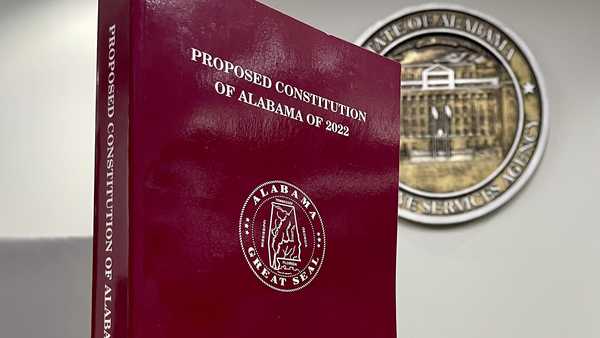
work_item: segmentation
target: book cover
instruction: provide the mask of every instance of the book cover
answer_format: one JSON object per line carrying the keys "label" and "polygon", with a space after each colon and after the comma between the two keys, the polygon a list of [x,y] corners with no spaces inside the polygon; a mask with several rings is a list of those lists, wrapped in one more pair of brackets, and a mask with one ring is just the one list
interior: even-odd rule
{"label": "book cover", "polygon": [[96,150],[92,337],[224,337],[306,338],[311,337],[395,337],[395,274],[399,152],[400,65],[316,30],[253,0],[184,0],[174,1],[100,0],[99,7]]}

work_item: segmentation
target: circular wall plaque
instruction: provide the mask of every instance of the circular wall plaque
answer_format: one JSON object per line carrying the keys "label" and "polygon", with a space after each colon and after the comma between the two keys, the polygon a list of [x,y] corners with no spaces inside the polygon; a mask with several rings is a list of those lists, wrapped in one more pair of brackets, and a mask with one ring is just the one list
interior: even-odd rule
{"label": "circular wall plaque", "polygon": [[523,186],[533,173],[541,160],[548,133],[547,103],[543,80],[534,58],[520,39],[503,25],[486,15],[462,7],[447,5],[427,5],[404,10],[373,26],[359,39],[358,45],[403,64],[401,91],[401,152],[399,202],[399,216],[409,220],[431,224],[450,224],[468,221],[491,212],[509,201]]}

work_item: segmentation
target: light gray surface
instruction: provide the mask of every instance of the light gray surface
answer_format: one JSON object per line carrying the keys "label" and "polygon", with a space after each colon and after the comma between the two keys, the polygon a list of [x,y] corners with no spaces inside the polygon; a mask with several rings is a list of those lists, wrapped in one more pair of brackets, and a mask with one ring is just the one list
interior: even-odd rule
{"label": "light gray surface", "polygon": [[40,240],[10,241],[0,240],[0,337],[5,338],[86,338],[90,336],[91,264],[91,239],[57,239],[55,240]]}
{"label": "light gray surface", "polygon": [[[600,1],[543,2],[531,0],[521,1],[457,1],[495,17],[517,32],[536,56],[545,77],[551,111],[551,133],[546,155],[535,177],[513,202],[491,216],[462,227],[436,230],[401,222],[398,235],[398,274],[397,305],[399,337],[430,338],[565,338],[600,337],[600,223],[598,219],[597,194],[600,187],[600,159],[598,155],[600,127],[599,69],[598,64],[600,27],[596,24]],[[3,58],[10,57],[8,63],[0,62],[2,80],[7,73],[10,81],[1,81],[0,150],[3,156],[0,168],[0,235],[62,236],[91,233],[91,165],[93,112],[85,109],[93,95],[93,66],[93,43],[87,40],[90,31],[95,32],[94,13],[95,5],[88,0],[79,1],[81,15],[74,19],[69,12],[40,10],[48,1],[30,1],[36,9],[33,13],[0,20]],[[0,338],[56,337],[67,338],[88,336],[89,241],[35,243],[31,242],[0,243]],[[308,23],[347,40],[353,40],[371,24],[402,8],[420,3],[415,1],[265,0],[270,4]],[[17,69],[32,62],[27,53],[36,42],[48,57],[37,59],[39,69],[22,79]],[[56,86],[47,92],[39,82],[47,79],[47,66]],[[59,77],[59,55],[70,60],[63,77]],[[34,34],[46,32],[51,27],[58,30],[41,43]],[[81,22],[73,26],[53,26],[61,20]],[[35,95],[27,91],[29,84],[22,81],[34,82]],[[56,48],[66,46],[69,53],[61,55]],[[46,24],[30,26],[27,18]],[[50,6],[56,6],[75,0],[59,0]],[[35,19],[40,16],[49,16],[46,21]],[[61,28],[73,34],[60,34]]]}

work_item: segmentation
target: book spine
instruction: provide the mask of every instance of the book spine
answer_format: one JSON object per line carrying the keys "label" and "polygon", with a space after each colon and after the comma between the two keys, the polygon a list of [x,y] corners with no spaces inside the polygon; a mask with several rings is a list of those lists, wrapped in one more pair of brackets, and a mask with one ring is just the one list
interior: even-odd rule
{"label": "book spine", "polygon": [[99,0],[98,14],[96,128],[95,164],[93,270],[92,313],[91,338],[128,338],[129,252],[129,135],[131,50],[130,39],[130,0]]}

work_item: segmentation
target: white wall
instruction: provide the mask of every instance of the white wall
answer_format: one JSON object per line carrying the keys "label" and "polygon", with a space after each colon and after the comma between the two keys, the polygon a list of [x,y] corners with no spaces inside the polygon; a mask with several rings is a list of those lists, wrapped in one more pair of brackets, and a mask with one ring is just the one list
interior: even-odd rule
{"label": "white wall", "polygon": [[94,113],[95,91],[96,2],[88,0],[0,0],[0,237],[38,237],[89,236],[92,230]]}
{"label": "white wall", "polygon": [[[565,338],[600,337],[600,227],[597,192],[600,187],[600,95],[598,57],[600,53],[600,28],[596,24],[600,1],[566,1],[559,3],[533,1],[464,0],[460,3],[494,16],[518,33],[536,56],[546,79],[551,115],[551,133],[546,155],[535,177],[513,202],[491,216],[462,227],[437,230],[400,222],[398,238],[398,331],[400,337],[431,338],[449,337],[464,338]],[[91,234],[92,202],[95,41],[96,4],[90,0],[28,1],[2,0],[0,14],[0,237],[87,236]],[[415,1],[389,0],[352,1],[346,0],[264,0],[269,4],[330,33],[352,41],[371,24],[406,6],[419,4]]]}

